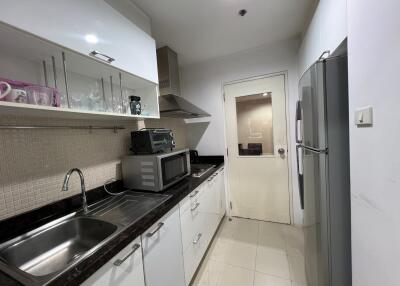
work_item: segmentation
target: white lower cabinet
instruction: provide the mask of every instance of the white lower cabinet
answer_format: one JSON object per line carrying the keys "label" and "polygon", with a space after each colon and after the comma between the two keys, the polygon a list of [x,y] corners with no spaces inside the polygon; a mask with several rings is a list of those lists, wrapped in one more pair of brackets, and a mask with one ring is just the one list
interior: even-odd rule
{"label": "white lower cabinet", "polygon": [[203,183],[195,190],[196,196],[189,201],[185,199],[185,203],[181,204],[181,219],[182,235],[184,258],[185,274],[186,284],[189,285],[212,239],[225,212],[224,206],[225,194],[223,179],[223,173],[219,170]]}
{"label": "white lower cabinet", "polygon": [[222,218],[225,215],[227,203],[226,200],[225,185],[225,181],[224,168],[221,168],[218,175],[217,179],[216,188],[219,190],[220,200],[219,214]]}
{"label": "white lower cabinet", "polygon": [[183,261],[182,244],[181,225],[180,221],[179,208],[177,206],[166,215],[146,231],[142,236],[143,257],[146,286],[185,286],[185,278]]}
{"label": "white lower cabinet", "polygon": [[119,253],[84,282],[80,285],[87,286],[145,286],[142,255],[141,242],[140,237],[132,242]]}
{"label": "white lower cabinet", "polygon": [[137,238],[81,285],[88,286],[185,286],[189,285],[212,239],[225,212],[225,201],[224,174],[222,168],[212,176],[184,199],[173,209],[146,231],[142,234],[141,238]]}
{"label": "white lower cabinet", "polygon": [[193,240],[192,242],[184,252],[185,274],[186,281],[186,285],[189,285],[192,278],[197,268],[201,261],[205,251],[206,250],[208,245],[204,239],[203,234],[204,236],[204,234],[200,232]]}
{"label": "white lower cabinet", "polygon": [[204,232],[202,228],[203,225],[206,220],[206,216],[202,209],[202,199],[203,191],[200,196],[192,202],[191,207],[184,211],[181,208],[181,219],[182,237],[182,241],[183,251],[185,251],[193,242],[200,233]]}

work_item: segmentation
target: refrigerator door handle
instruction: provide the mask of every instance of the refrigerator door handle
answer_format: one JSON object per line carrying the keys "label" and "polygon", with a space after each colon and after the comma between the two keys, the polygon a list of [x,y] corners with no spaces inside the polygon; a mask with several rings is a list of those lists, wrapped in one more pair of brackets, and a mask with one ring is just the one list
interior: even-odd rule
{"label": "refrigerator door handle", "polygon": [[299,121],[300,123],[302,119],[301,116],[301,103],[299,99],[296,104],[296,109],[295,126],[295,132],[296,142],[297,144],[301,144],[303,139],[299,138],[300,131],[299,133]]}
{"label": "refrigerator door handle", "polygon": [[316,154],[328,154],[328,150],[327,148],[325,149],[318,149],[310,147],[304,146],[300,146],[306,150]]}
{"label": "refrigerator door handle", "polygon": [[300,199],[301,209],[305,210],[304,209],[304,182],[303,175],[300,171],[300,161],[299,150],[303,147],[299,145],[297,145],[296,148],[297,167],[298,181],[299,191],[299,195]]}

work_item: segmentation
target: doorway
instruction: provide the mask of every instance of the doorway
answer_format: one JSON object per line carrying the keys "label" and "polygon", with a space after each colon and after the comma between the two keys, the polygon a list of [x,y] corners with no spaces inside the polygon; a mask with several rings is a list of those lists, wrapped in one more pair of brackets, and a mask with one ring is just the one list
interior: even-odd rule
{"label": "doorway", "polygon": [[232,216],[282,223],[290,224],[290,207],[287,135],[285,74],[278,74],[269,76],[230,83],[224,85],[224,101],[227,154],[228,184]]}

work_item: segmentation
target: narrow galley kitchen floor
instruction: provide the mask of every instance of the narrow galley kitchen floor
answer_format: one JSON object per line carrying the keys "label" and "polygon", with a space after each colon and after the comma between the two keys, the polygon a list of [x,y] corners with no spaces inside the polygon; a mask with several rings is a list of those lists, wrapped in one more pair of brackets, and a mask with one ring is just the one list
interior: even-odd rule
{"label": "narrow galley kitchen floor", "polygon": [[193,281],[192,286],[307,286],[306,282],[304,264],[304,238],[302,229],[297,227],[247,219],[233,218],[233,220],[224,219],[218,232],[196,276]]}

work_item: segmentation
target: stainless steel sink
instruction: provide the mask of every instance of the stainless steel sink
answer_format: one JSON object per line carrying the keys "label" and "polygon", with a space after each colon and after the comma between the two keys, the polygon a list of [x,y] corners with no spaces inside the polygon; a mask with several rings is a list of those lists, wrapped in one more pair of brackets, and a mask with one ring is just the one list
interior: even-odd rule
{"label": "stainless steel sink", "polygon": [[0,245],[0,269],[25,285],[47,285],[64,272],[74,267],[87,257],[120,234],[124,229],[156,208],[171,196],[167,195],[130,192],[116,197],[109,197],[90,206],[87,214],[82,211],[73,213],[53,221]]}
{"label": "stainless steel sink", "polygon": [[23,271],[35,276],[45,276],[57,272],[66,268],[83,254],[107,238],[117,230],[117,226],[111,223],[87,217],[74,217],[55,224],[54,226],[49,226],[45,229],[20,238],[10,243],[11,244],[0,251],[0,258],[9,265],[12,265]]}

